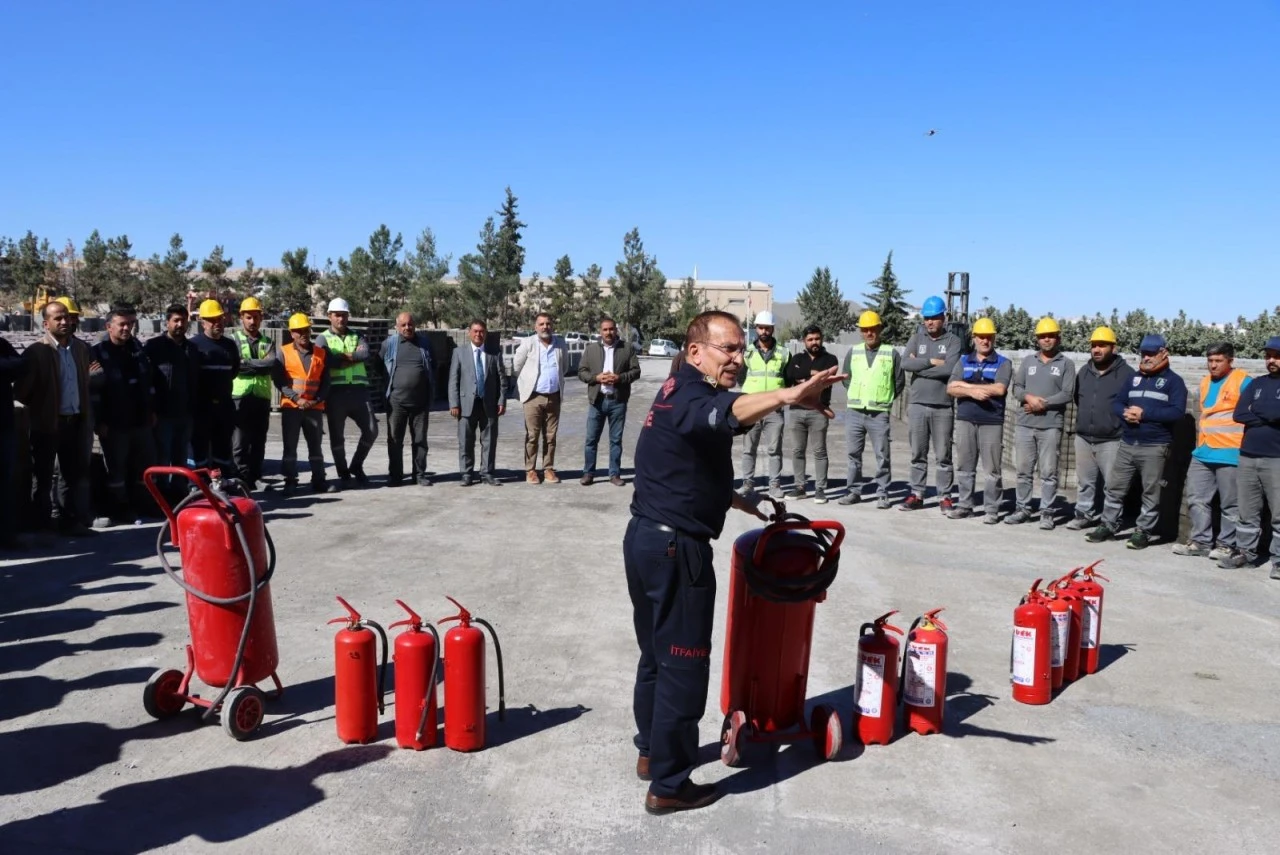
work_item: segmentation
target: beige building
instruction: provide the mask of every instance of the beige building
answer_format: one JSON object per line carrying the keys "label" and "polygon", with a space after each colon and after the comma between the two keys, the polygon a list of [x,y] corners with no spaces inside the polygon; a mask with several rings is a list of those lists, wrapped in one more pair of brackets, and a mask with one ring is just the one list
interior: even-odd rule
{"label": "beige building", "polygon": [[[756,313],[773,309],[773,289],[771,285],[763,282],[742,280],[716,280],[694,279],[695,289],[700,292],[709,309],[725,311],[738,317],[745,326],[750,324]],[[678,303],[679,292],[684,286],[686,279],[667,279],[665,287],[673,307]],[[606,295],[611,292],[608,280],[601,282],[601,294]],[[528,280],[522,280],[526,285]]]}

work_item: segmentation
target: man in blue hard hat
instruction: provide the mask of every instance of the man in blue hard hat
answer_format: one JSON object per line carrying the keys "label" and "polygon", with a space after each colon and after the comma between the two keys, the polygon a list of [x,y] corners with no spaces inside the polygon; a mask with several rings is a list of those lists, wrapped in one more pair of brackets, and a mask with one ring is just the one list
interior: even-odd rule
{"label": "man in blue hard hat", "polygon": [[963,344],[957,336],[946,329],[946,307],[941,297],[931,296],[925,300],[921,310],[923,325],[907,342],[901,366],[910,376],[908,415],[908,426],[911,455],[910,492],[899,509],[913,511],[922,507],[927,483],[929,447],[932,443],[936,464],[936,479],[941,511],[946,514],[955,507],[950,495],[954,482],[952,443],[954,424],[953,402],[947,391],[948,383],[962,353]]}

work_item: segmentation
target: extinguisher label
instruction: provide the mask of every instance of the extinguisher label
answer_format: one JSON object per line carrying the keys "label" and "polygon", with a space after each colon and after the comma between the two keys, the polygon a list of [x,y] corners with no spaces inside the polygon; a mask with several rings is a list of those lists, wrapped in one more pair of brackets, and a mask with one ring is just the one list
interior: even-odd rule
{"label": "extinguisher label", "polygon": [[911,642],[907,645],[906,656],[906,678],[904,690],[905,703],[918,707],[933,707],[936,703],[937,665],[937,644]]}
{"label": "extinguisher label", "polygon": [[1014,684],[1026,686],[1032,686],[1035,682],[1035,657],[1037,630],[1032,627],[1026,627],[1014,626],[1013,633],[1012,669],[1011,679]]}
{"label": "extinguisher label", "polygon": [[1052,614],[1053,622],[1053,632],[1051,642],[1051,667],[1056,668],[1064,667],[1066,654],[1069,642],[1069,635],[1071,611],[1052,612]]}
{"label": "extinguisher label", "polygon": [[1084,596],[1081,642],[1081,648],[1093,648],[1098,647],[1100,626],[1100,607],[1101,599],[1096,596]]}
{"label": "extinguisher label", "polygon": [[883,692],[885,661],[886,657],[882,654],[877,654],[859,651],[859,668],[857,677],[856,702],[862,716],[879,718],[882,712],[881,708]]}

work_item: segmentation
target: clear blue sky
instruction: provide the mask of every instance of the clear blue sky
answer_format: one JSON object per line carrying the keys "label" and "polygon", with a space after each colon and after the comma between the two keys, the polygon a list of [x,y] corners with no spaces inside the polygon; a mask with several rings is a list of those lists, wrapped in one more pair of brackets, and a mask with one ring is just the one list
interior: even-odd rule
{"label": "clear blue sky", "polygon": [[667,275],[771,282],[779,300],[791,299],[817,265],[829,265],[849,297],[859,297],[889,252],[913,303],[942,289],[947,270],[970,271],[976,300],[1069,316],[1114,308],[1223,321],[1273,308],[1280,274],[1280,5],[1271,1],[1086,3],[989,0],[847,2],[827,4],[655,2],[120,3],[0,0],[6,30],[0,60],[8,120],[0,134],[0,234],[83,240],[92,229],[130,236],[140,256],[164,250],[170,233],[180,231],[194,256],[221,242],[238,263],[276,264],[283,249],[306,245],[319,260],[346,254],[382,222],[411,237],[428,225],[454,259],[473,249],[479,229],[511,184],[526,222],[527,272],[549,273],[560,254],[613,271],[625,232],[635,225]]}

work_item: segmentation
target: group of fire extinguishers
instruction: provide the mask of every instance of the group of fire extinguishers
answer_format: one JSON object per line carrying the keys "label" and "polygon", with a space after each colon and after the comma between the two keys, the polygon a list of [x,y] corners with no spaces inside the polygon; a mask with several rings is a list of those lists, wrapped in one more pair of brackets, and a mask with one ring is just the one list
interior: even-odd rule
{"label": "group of fire extinguishers", "polygon": [[1037,579],[1015,609],[1010,659],[1012,694],[1014,701],[1032,705],[1047,704],[1063,686],[1098,670],[1100,652],[1104,589],[1098,580],[1111,581],[1095,571],[1101,560],[1084,567],[1077,568],[1041,587],[1042,579]]}

